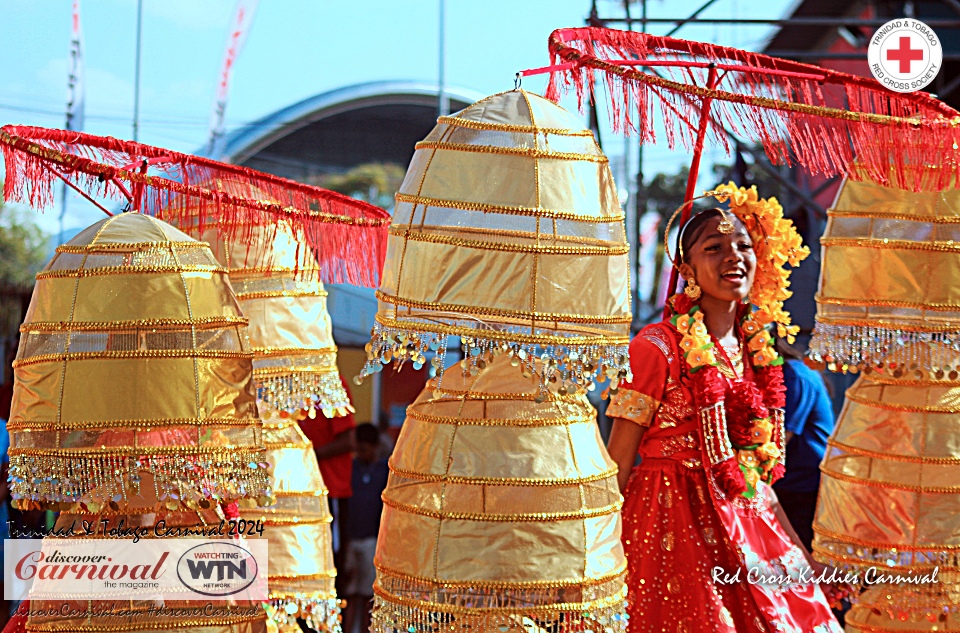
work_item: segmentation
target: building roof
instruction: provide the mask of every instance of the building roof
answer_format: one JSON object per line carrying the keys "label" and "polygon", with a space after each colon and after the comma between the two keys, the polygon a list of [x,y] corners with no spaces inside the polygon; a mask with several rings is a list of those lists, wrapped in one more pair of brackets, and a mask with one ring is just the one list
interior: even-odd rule
{"label": "building roof", "polygon": [[[411,81],[384,81],[352,85],[316,95],[284,108],[230,133],[226,138],[217,159],[299,179],[320,173],[339,172],[367,162],[392,162],[405,166],[412,156],[416,142],[423,139],[435,124],[438,113],[438,89],[435,83]],[[450,102],[450,111],[457,111],[486,96],[471,90],[453,87],[445,90]]]}

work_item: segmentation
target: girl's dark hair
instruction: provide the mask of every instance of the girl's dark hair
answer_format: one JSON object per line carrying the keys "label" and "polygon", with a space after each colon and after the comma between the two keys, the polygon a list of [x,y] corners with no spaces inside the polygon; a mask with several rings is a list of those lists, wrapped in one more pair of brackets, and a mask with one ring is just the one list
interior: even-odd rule
{"label": "girl's dark hair", "polygon": [[692,216],[679,232],[679,243],[678,256],[682,251],[683,257],[679,263],[683,263],[687,262],[689,255],[694,245],[705,229],[706,221],[718,214],[719,210],[715,208],[702,211]]}

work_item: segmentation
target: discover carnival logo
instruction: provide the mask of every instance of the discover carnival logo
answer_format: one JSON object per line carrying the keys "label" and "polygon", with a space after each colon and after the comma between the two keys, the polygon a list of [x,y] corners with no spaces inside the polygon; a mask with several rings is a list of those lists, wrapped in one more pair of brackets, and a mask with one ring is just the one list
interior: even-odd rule
{"label": "discover carnival logo", "polygon": [[129,600],[163,599],[220,601],[225,600],[267,601],[267,539],[234,540],[224,539],[72,539],[14,539],[5,541],[3,591],[5,600],[64,598],[82,600],[112,599]]}
{"label": "discover carnival logo", "polygon": [[910,18],[900,18],[888,22],[877,30],[870,41],[868,48],[868,63],[875,78],[888,89],[902,93],[914,92],[922,89],[932,82],[940,70],[942,63],[943,52],[940,40],[932,28],[920,21]]}

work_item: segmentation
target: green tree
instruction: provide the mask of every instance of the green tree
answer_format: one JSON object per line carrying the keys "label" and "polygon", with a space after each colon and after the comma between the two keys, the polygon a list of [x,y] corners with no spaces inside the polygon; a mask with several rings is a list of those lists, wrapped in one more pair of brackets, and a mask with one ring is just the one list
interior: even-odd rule
{"label": "green tree", "polygon": [[33,286],[35,274],[46,264],[48,244],[48,238],[36,224],[30,213],[18,207],[4,203],[0,198],[0,286]]}
{"label": "green tree", "polygon": [[388,210],[392,210],[395,194],[401,186],[405,173],[404,167],[393,163],[374,162],[358,165],[341,174],[327,174],[314,179],[311,183],[370,203]]}

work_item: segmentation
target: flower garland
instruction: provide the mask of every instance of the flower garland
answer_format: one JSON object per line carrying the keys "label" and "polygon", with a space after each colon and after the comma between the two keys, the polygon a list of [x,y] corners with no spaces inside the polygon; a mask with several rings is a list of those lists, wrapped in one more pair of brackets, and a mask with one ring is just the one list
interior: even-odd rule
{"label": "flower garland", "polygon": [[677,294],[670,301],[676,315],[669,321],[681,335],[680,348],[692,379],[696,409],[701,412],[701,430],[708,459],[716,481],[729,496],[741,495],[750,500],[756,495],[757,484],[761,481],[772,484],[783,475],[783,431],[778,426],[783,419],[775,419],[784,405],[784,389],[781,365],[783,360],[774,349],[772,337],[755,312],[746,308],[739,322],[753,370],[753,380],[744,380],[727,385],[720,372],[714,344],[704,323],[702,310],[683,294]]}
{"label": "flower garland", "polygon": [[[784,218],[783,209],[775,197],[760,200],[756,187],[738,187],[731,182],[717,187],[710,193],[720,202],[729,202],[729,211],[741,220],[749,233],[757,259],[757,266],[754,283],[751,289],[751,301],[758,309],[750,316],[762,328],[768,324],[776,323],[778,335],[793,343],[800,327],[791,324],[790,314],[784,310],[784,301],[793,294],[788,290],[791,271],[785,268],[785,264],[795,267],[810,254],[809,248],[802,245],[802,240],[791,220]],[[766,344],[757,342],[753,353],[760,351]]]}

